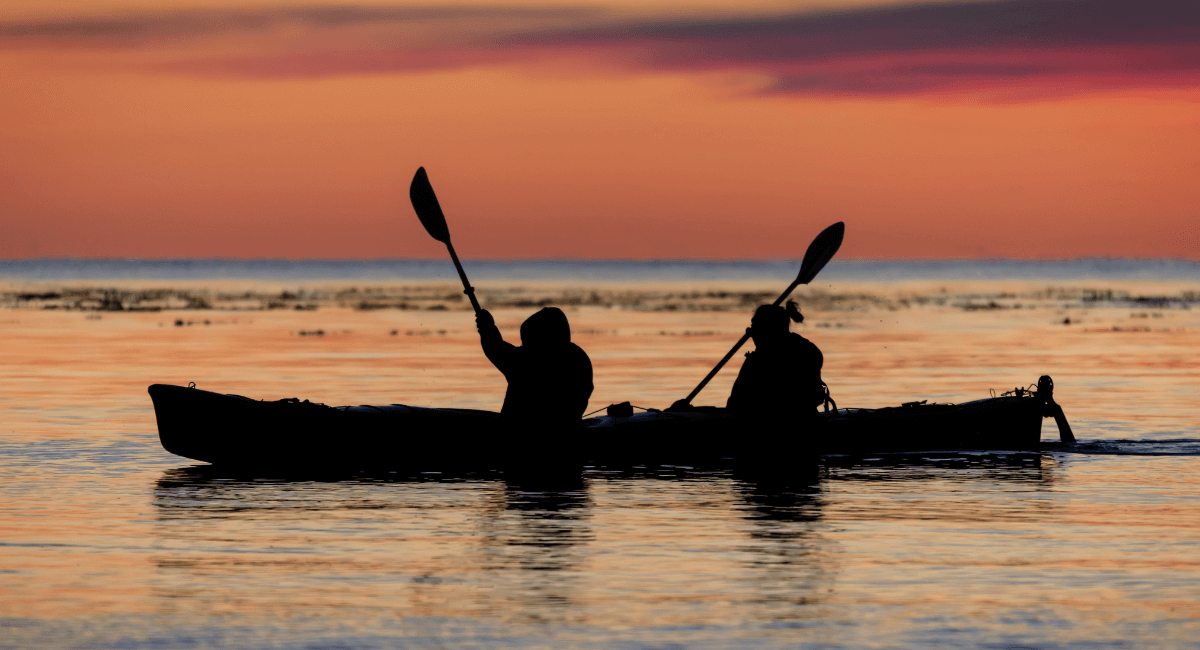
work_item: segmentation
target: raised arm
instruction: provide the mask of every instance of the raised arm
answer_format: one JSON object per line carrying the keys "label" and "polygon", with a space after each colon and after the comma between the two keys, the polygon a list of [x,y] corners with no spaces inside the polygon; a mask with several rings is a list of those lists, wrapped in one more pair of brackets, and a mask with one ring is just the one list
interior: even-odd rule
{"label": "raised arm", "polygon": [[480,310],[476,318],[477,325],[481,340],[481,344],[486,357],[507,377],[514,367],[517,347],[504,341],[492,315],[486,310]]}

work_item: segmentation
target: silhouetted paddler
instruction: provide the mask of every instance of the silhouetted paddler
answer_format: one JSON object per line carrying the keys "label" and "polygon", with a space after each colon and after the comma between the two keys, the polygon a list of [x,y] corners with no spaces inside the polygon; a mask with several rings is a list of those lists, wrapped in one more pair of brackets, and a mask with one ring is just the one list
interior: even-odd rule
{"label": "silhouetted paddler", "polygon": [[729,409],[755,427],[782,433],[809,433],[818,421],[816,408],[824,403],[824,388],[821,378],[823,355],[814,343],[789,330],[789,321],[802,322],[803,317],[793,302],[789,301],[786,309],[776,305],[763,305],[756,310],[749,331],[755,343],[756,350],[748,353],[731,392],[727,405]]}
{"label": "silhouetted paddler", "polygon": [[511,428],[549,433],[579,429],[593,388],[592,366],[589,357],[579,346],[571,342],[569,321],[559,308],[547,307],[530,316],[521,326],[520,334],[522,343],[519,347],[504,341],[490,313],[481,309],[476,319],[485,355],[504,375],[509,383],[501,412]]}

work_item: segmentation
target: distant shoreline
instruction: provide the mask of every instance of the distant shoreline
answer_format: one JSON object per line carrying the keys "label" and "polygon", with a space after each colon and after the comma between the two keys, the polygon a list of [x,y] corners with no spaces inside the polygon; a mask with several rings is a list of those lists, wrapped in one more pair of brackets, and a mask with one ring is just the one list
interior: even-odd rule
{"label": "distant shoreline", "polygon": [[[312,260],[267,260],[190,259],[170,260],[102,259],[44,259],[0,260],[0,281],[111,280],[213,280],[309,281],[313,280],[400,281],[458,280],[449,259]],[[996,280],[1066,281],[1085,280],[1200,281],[1200,262],[1174,259],[1133,259],[1085,258],[1072,260],[834,260],[822,273],[818,283],[834,282]],[[464,260],[464,266],[473,280],[632,282],[789,280],[799,268],[799,260],[661,260],[649,261],[627,260]]]}

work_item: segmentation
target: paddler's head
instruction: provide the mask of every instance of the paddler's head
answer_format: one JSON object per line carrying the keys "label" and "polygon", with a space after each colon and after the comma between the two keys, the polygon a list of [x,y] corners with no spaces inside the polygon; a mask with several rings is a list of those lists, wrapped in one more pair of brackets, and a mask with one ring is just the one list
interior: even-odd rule
{"label": "paddler's head", "polygon": [[523,347],[530,348],[538,348],[562,345],[570,342],[570,327],[567,317],[561,309],[553,307],[546,307],[532,315],[521,325],[520,333]]}
{"label": "paddler's head", "polygon": [[768,347],[785,340],[790,330],[790,322],[803,322],[803,317],[794,301],[789,301],[786,308],[776,305],[763,305],[758,308],[752,318],[751,326],[748,330],[754,341],[757,348]]}

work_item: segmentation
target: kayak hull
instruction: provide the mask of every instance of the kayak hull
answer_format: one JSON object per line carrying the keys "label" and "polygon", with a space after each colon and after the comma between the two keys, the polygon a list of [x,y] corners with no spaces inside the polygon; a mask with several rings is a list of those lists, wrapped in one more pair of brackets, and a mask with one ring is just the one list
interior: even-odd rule
{"label": "kayak hull", "polygon": [[684,412],[645,412],[626,417],[605,416],[583,420],[579,429],[540,439],[509,429],[498,413],[465,409],[435,409],[400,405],[332,407],[293,400],[271,402],[160,383],[149,387],[163,449],[180,456],[217,465],[306,467],[377,468],[438,471],[544,465],[548,463],[589,464],[598,466],[677,465],[698,466],[744,462],[800,462],[820,454],[860,454],[952,450],[1038,450],[1045,403],[1034,395],[1006,396],[955,405],[921,404],[879,409],[845,409],[820,415],[808,431],[765,432],[719,408],[704,407]]}
{"label": "kayak hull", "polygon": [[492,454],[492,449],[481,449],[478,442],[492,439],[501,422],[497,413],[459,409],[432,409],[402,406],[329,408],[323,405],[292,401],[270,402],[169,385],[150,386],[161,443],[168,452],[191,459],[223,465],[250,465],[407,466],[417,461],[432,466],[474,464]]}

